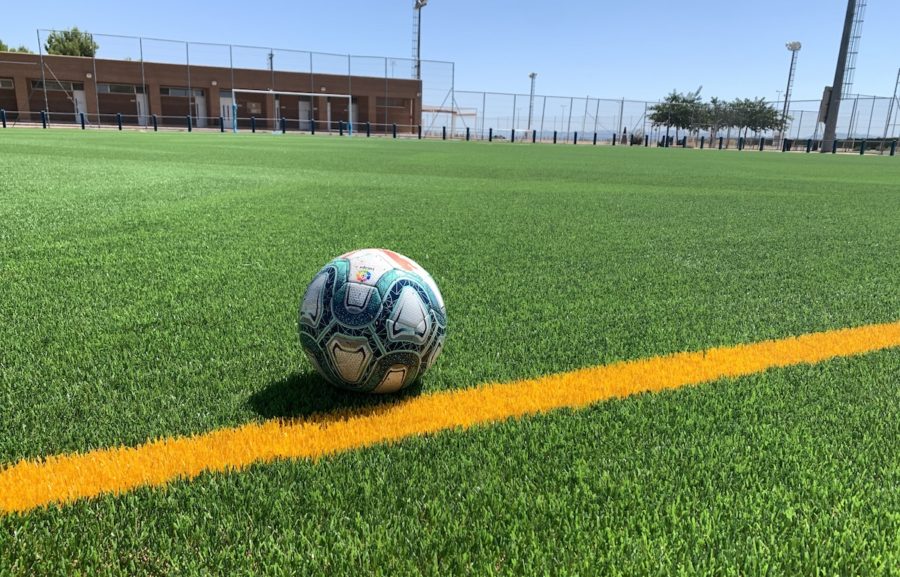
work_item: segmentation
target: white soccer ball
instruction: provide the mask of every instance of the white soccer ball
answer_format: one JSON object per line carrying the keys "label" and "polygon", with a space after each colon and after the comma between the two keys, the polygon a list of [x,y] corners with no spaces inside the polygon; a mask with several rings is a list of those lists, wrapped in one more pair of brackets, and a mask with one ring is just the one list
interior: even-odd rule
{"label": "white soccer ball", "polygon": [[395,392],[412,384],[433,364],[442,351],[446,332],[446,310],[442,296],[433,278],[413,260],[387,249],[363,249],[344,254],[328,263],[318,272],[309,285],[300,306],[299,319],[300,341],[311,362],[325,379],[336,386],[356,391],[383,393]]}

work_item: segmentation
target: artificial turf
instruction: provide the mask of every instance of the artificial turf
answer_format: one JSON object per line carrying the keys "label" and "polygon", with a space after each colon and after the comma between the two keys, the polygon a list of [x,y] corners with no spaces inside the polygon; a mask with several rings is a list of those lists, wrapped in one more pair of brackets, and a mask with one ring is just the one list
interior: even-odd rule
{"label": "artificial turf", "polygon": [[[422,142],[359,138],[6,130],[0,141],[0,462],[198,432],[258,419],[288,417],[378,401],[330,390],[310,371],[296,338],[296,309],[306,284],[325,261],[354,248],[381,246],[406,254],[430,270],[446,296],[450,325],[446,352],[413,394],[544,374],[589,365],[900,318],[900,165],[896,159],[573,146]],[[891,351],[812,367],[782,370],[690,391],[608,403],[580,413],[565,412],[460,434],[450,433],[328,459],[257,467],[248,473],[205,476],[201,481],[0,519],[0,573],[145,572],[365,572],[526,572],[707,574],[888,573],[900,563],[898,396],[900,353]]]}

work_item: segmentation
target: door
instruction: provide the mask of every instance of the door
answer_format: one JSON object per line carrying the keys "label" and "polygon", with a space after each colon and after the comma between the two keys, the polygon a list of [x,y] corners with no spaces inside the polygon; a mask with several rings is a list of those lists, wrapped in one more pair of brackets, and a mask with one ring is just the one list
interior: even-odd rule
{"label": "door", "polygon": [[87,114],[86,96],[84,90],[73,90],[74,103],[75,121],[80,123],[80,113],[85,113],[86,116]]}
{"label": "door", "polygon": [[299,102],[298,115],[300,122],[300,130],[310,131],[311,127],[311,105],[310,101],[301,99]]}
{"label": "door", "polygon": [[205,96],[201,93],[194,97],[195,101],[197,119],[196,117],[196,126],[199,128],[204,128],[208,126],[207,117],[207,112]]}
{"label": "door", "polygon": [[229,129],[233,129],[233,117],[232,96],[220,96],[220,115],[223,119],[224,128]]}
{"label": "door", "polygon": [[146,94],[136,94],[135,102],[137,111],[138,123],[141,126],[146,126],[148,122],[148,102]]}
{"label": "door", "polygon": [[273,120],[276,131],[282,131],[283,127],[281,121],[283,115],[281,105],[280,96],[274,96],[274,118]]}

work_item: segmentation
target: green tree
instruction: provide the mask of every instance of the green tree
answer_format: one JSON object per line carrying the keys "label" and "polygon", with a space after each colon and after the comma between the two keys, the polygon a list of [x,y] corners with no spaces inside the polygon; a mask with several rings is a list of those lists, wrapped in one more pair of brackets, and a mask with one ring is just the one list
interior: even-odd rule
{"label": "green tree", "polygon": [[76,26],[71,29],[63,31],[54,31],[49,34],[45,43],[45,48],[48,54],[93,57],[100,46],[94,41],[92,35],[88,32],[79,30]]}
{"label": "green tree", "polygon": [[695,130],[698,124],[703,124],[703,107],[700,95],[700,88],[695,92],[684,94],[674,90],[661,102],[651,107],[650,119],[654,126],[666,126],[668,135],[668,129],[674,127],[676,131],[676,140],[679,140],[679,130]]}
{"label": "green tree", "polygon": [[12,52],[29,53],[33,53],[28,48],[21,44],[18,48],[13,48],[9,46],[4,42],[0,39],[0,52]]}
{"label": "green tree", "polygon": [[740,136],[742,131],[745,139],[749,132],[760,133],[769,130],[781,129],[784,124],[784,119],[776,109],[763,98],[754,99],[738,99],[729,104],[734,112],[734,125],[738,127]]}
{"label": "green tree", "polygon": [[712,97],[706,107],[707,111],[708,124],[706,128],[709,130],[711,142],[716,139],[719,131],[723,128],[730,127],[733,121],[732,116],[731,106],[728,102],[721,100],[717,97]]}

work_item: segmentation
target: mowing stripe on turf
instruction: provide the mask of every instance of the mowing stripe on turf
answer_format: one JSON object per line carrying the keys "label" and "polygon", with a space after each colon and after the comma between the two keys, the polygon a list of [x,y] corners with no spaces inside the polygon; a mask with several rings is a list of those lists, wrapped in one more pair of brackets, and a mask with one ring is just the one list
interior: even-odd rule
{"label": "mowing stripe on turf", "polygon": [[830,331],[777,340],[622,362],[504,384],[493,384],[420,396],[393,404],[322,414],[294,421],[273,420],[186,437],[161,439],[134,447],[115,447],[78,454],[50,456],[40,460],[24,460],[0,469],[0,513],[21,512],[50,504],[68,502],[105,493],[120,493],[140,486],[161,485],[176,479],[189,479],[207,471],[227,471],[281,458],[318,458],[326,455],[417,435],[487,423],[567,407],[578,408],[607,399],[758,373],[771,368],[824,361],[829,358],[861,354],[900,345],[900,321],[891,323]]}

